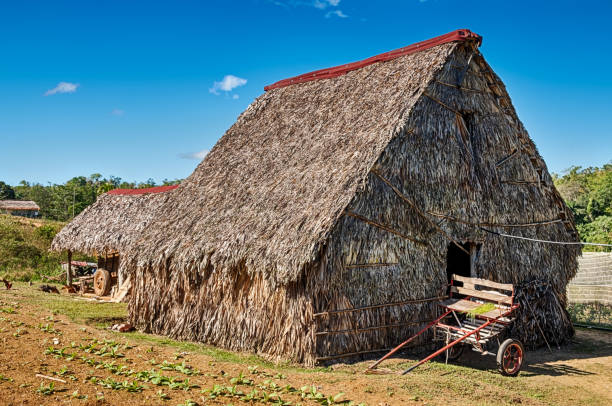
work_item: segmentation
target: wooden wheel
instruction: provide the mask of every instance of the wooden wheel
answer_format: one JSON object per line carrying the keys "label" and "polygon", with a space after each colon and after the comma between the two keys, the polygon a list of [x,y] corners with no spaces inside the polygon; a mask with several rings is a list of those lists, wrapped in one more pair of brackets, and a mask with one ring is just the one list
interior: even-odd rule
{"label": "wooden wheel", "polygon": [[503,376],[517,376],[522,366],[524,359],[524,349],[520,341],[509,338],[501,344],[497,353],[497,363],[498,369]]}
{"label": "wooden wheel", "polygon": [[99,296],[104,296],[109,294],[111,287],[111,275],[109,271],[105,269],[98,269],[94,276],[94,284],[93,282],[95,294]]}

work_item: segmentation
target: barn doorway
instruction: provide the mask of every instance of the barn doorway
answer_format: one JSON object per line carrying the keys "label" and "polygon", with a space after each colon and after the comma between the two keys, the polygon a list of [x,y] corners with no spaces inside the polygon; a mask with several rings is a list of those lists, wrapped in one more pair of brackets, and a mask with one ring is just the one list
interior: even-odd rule
{"label": "barn doorway", "polygon": [[451,277],[454,274],[469,277],[476,277],[475,265],[481,245],[471,242],[459,243],[459,245],[466,250],[464,251],[461,249],[454,243],[449,243],[447,251],[447,266],[446,270],[448,283],[450,283]]}

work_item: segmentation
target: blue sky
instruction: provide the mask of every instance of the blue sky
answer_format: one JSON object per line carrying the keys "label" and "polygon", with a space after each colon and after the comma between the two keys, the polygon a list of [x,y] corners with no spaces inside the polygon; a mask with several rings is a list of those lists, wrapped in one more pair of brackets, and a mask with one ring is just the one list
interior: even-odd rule
{"label": "blue sky", "polygon": [[263,93],[264,86],[289,76],[357,60],[461,28],[469,28],[485,37],[480,51],[505,82],[521,118],[552,172],[559,172],[572,165],[599,166],[612,160],[612,36],[610,32],[612,2],[566,1],[549,2],[412,0],[396,1],[314,0],[174,1],[0,1],[0,180],[14,185],[21,181],[62,183],[73,176],[97,173],[119,176],[128,181],[188,177],[204,152],[210,148],[254,98]]}

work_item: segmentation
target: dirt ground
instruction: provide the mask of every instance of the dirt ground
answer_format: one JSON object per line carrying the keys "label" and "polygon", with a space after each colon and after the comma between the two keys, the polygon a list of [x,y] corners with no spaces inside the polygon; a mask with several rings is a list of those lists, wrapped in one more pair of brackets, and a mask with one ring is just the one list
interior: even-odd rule
{"label": "dirt ground", "polygon": [[[502,404],[549,405],[612,404],[612,333],[593,330],[579,329],[573,343],[560,349],[531,351],[527,353],[527,364],[516,378],[503,377],[497,373],[494,359],[474,353],[464,355],[457,364],[428,363],[406,376],[396,374],[366,375],[362,372],[371,361],[348,364],[337,364],[324,368],[305,369],[295,365],[273,364],[253,355],[230,352],[201,344],[181,342],[147,334],[111,332],[104,327],[125,317],[125,305],[86,301],[63,293],[59,295],[40,292],[36,285],[17,284],[12,290],[0,290],[0,405],[72,404],[79,405],[137,404],[150,405],[236,405],[241,404],[314,405],[348,404],[359,405],[495,405]],[[402,356],[386,362],[383,366],[395,372],[401,371],[415,361],[414,357]],[[38,374],[63,380],[59,382],[35,376]]]}

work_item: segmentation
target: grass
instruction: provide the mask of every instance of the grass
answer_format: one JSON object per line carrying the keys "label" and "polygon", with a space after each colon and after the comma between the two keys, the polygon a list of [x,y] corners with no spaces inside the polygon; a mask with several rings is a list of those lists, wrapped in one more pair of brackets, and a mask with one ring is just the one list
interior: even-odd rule
{"label": "grass", "polygon": [[[100,328],[104,328],[116,322],[125,320],[127,316],[127,303],[99,302],[80,300],[70,296],[44,293],[23,283],[16,283],[15,288],[19,289],[19,295],[26,298],[30,304],[36,305],[49,311],[56,315],[65,315],[72,321],[79,324],[85,324]],[[218,362],[226,362],[257,366],[304,373],[321,372],[330,372],[331,368],[321,367],[309,369],[288,363],[275,364],[256,355],[232,352],[204,344],[198,343],[174,340],[170,338],[137,332],[115,333],[119,337],[128,338],[143,344],[173,348],[180,352],[191,352],[209,356]]]}
{"label": "grass", "polygon": [[[57,276],[63,274],[60,262],[65,259],[62,253],[53,252],[49,250],[53,238],[66,223],[57,221],[41,219],[31,219],[15,216],[0,214],[0,278],[5,278],[11,281],[37,281],[42,280],[43,276]],[[73,253],[73,259],[91,261],[92,257],[78,253]]]}
{"label": "grass", "polygon": [[471,310],[466,313],[468,318],[475,318],[476,315],[480,315],[486,313],[495,309],[497,307],[492,303],[484,303],[474,309]]}
{"label": "grass", "polygon": [[71,321],[80,324],[92,325],[96,327],[105,327],[118,321],[124,320],[127,316],[127,303],[96,302],[85,300],[81,300],[65,295],[59,295],[51,293],[44,293],[34,289],[28,289],[25,284],[17,283],[15,287],[20,290],[20,295],[26,297],[30,303],[48,310],[54,314],[60,314],[69,317]]}
{"label": "grass", "polygon": [[293,364],[285,363],[276,364],[256,355],[239,353],[229,351],[199,343],[174,340],[170,338],[137,332],[131,332],[127,333],[116,333],[123,337],[137,341],[141,344],[145,344],[155,346],[160,346],[173,348],[182,351],[205,355],[209,356],[218,362],[226,362],[253,366],[257,366],[301,373],[326,372],[330,372],[333,370],[327,367],[305,368]]}

